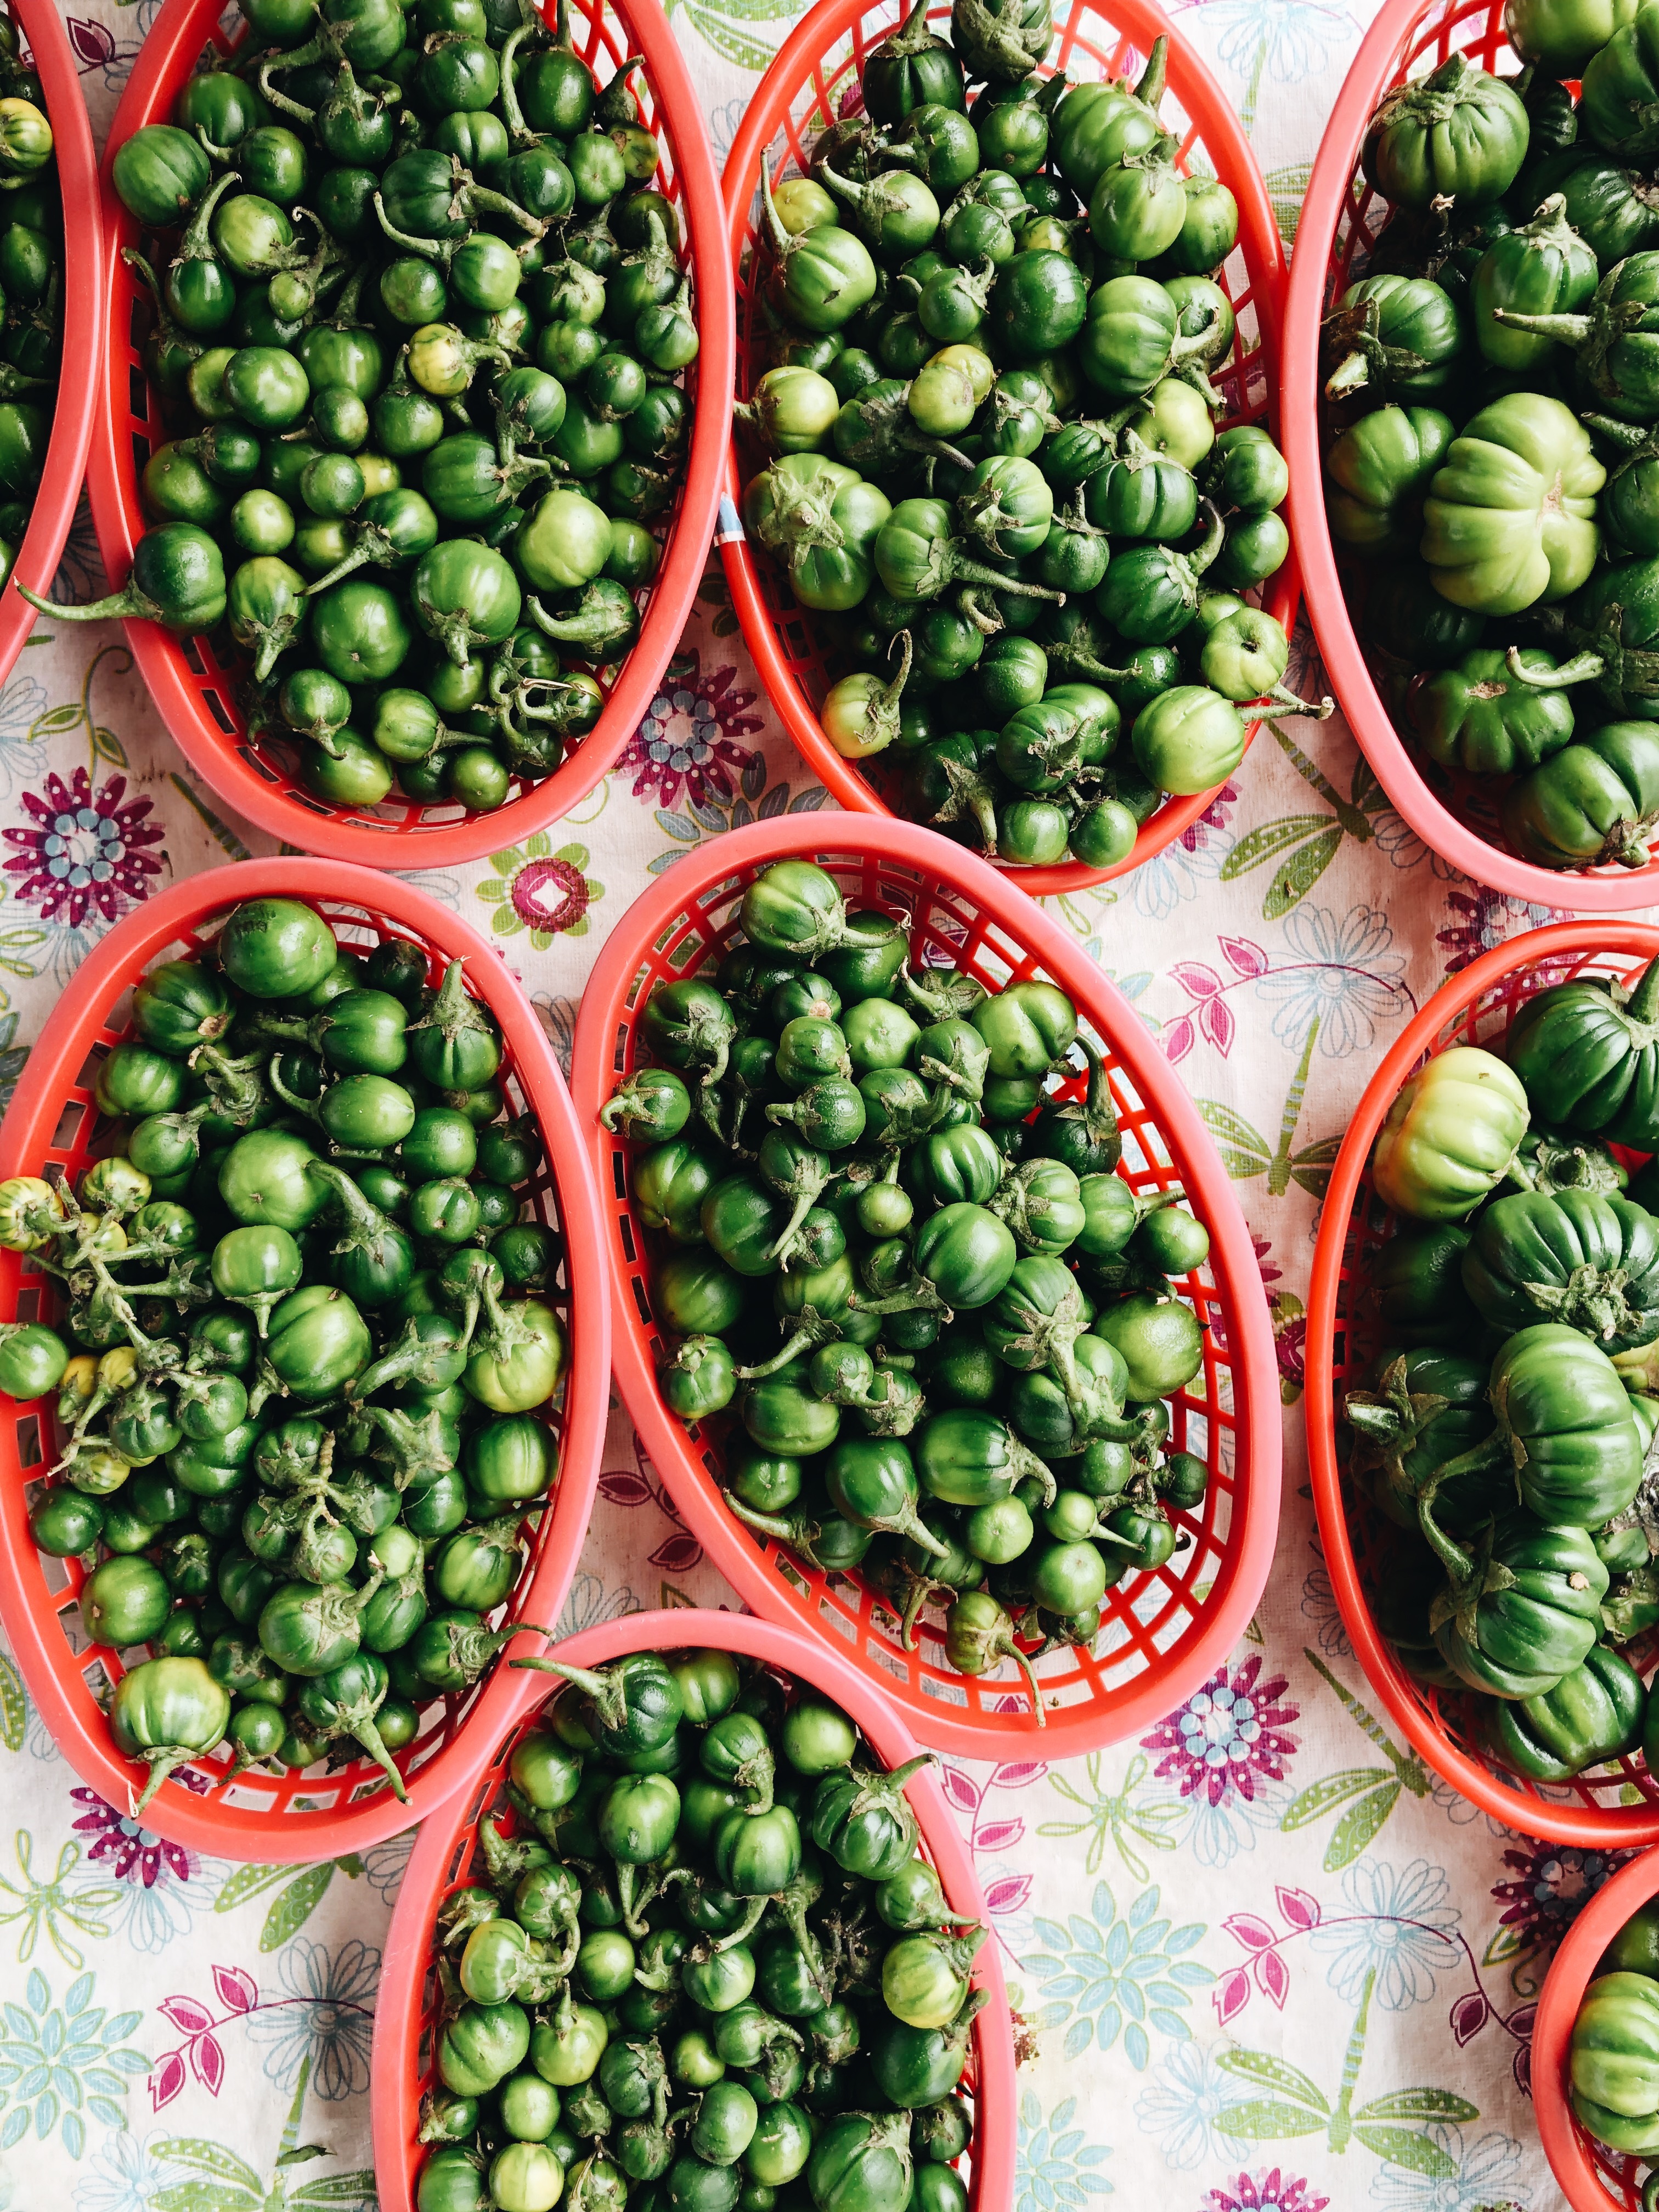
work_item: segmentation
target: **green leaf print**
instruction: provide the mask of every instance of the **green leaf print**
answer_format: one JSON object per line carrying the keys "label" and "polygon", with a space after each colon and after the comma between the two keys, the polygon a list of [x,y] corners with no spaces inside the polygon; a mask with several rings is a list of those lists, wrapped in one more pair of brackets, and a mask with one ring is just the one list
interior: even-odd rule
{"label": "green leaf print", "polygon": [[227,1879],[215,1900],[214,1911],[222,1914],[235,1909],[243,1903],[289,1876],[290,1869],[288,1866],[251,1864],[236,1869]]}
{"label": "green leaf print", "polygon": [[1353,2130],[1354,2138],[1373,2154],[1396,2166],[1437,2179],[1454,2179],[1457,2170],[1450,2157],[1428,2137],[1400,2127],[1375,2126],[1356,2120]]}
{"label": "green leaf print", "polygon": [[1267,2142],[1324,2133],[1328,2124],[1325,2112],[1311,2112],[1304,2107],[1264,2099],[1229,2107],[1216,2118],[1214,2124],[1227,2133],[1255,2142]]}
{"label": "green leaf print", "polygon": [[0,1744],[13,1753],[21,1750],[27,1732],[27,1703],[20,1671],[9,1656],[0,1651]]}
{"label": "green leaf print", "polygon": [[280,1949],[305,1923],[327,1892],[336,1869],[335,1863],[328,1862],[306,1869],[280,1893],[269,1909],[259,1942],[260,1951],[268,1954]]}

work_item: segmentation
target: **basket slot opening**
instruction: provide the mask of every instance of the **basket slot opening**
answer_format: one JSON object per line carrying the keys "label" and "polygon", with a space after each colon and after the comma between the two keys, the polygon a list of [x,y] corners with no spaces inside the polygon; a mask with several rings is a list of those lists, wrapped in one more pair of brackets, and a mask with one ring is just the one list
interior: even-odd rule
{"label": "basket slot opening", "polygon": [[15,1425],[20,1464],[26,1469],[42,1464],[43,1461],[40,1416],[32,1413],[20,1417]]}
{"label": "basket slot opening", "polygon": [[222,731],[228,736],[236,733],[236,723],[216,690],[205,690],[203,694],[204,701]]}
{"label": "basket slot opening", "polygon": [[[49,1146],[53,1152],[66,1151],[78,1142],[80,1130],[87,1112],[86,1105],[80,1101],[70,1100],[64,1107]],[[88,1071],[83,1068],[80,1081],[88,1080]],[[95,1066],[98,1055],[92,1065]]]}
{"label": "basket slot opening", "polygon": [[208,665],[204,654],[201,644],[193,635],[180,639],[180,650],[186,665],[193,674],[202,678],[208,673]]}

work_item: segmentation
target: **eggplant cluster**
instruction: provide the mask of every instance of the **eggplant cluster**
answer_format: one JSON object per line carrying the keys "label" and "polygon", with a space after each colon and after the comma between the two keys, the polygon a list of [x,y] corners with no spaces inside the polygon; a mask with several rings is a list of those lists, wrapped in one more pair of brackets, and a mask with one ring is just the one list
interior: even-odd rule
{"label": "eggplant cluster", "polygon": [[[1206,1461],[1172,1444],[1169,1404],[1203,1365],[1204,1325],[1177,1285],[1207,1259],[1210,1237],[1175,1185],[1139,1192],[1118,1171],[1122,1148],[1109,1073],[1062,990],[1035,977],[994,991],[960,969],[912,967],[904,924],[883,911],[849,911],[833,878],[813,863],[786,860],[757,875],[741,902],[741,936],[710,975],[662,982],[643,1006],[640,1038],[658,1064],[635,1068],[601,1111],[602,1124],[631,1140],[630,1184],[640,1221],[650,1236],[654,1316],[672,1340],[661,1376],[667,1406],[687,1423],[720,1422],[725,1496],[734,1516],[827,1573],[859,1571],[888,1601],[907,1650],[927,1607],[942,1607],[944,1659],[963,1674],[984,1675],[1011,1657],[1026,1674],[1038,1723],[1044,1717],[1032,1661],[1051,1647],[1094,1644],[1108,1589],[1158,1572],[1193,1540],[1178,1516],[1202,1508],[1210,1474]],[[1089,1071],[1084,1097],[1049,1089],[1054,1076],[1076,1090],[1075,1050]]]}
{"label": "eggplant cluster", "polygon": [[783,565],[793,599],[814,616],[835,680],[818,712],[827,737],[844,758],[901,767],[907,811],[1012,866],[1121,865],[1165,796],[1210,791],[1239,764],[1255,714],[1316,712],[1284,687],[1290,646],[1278,621],[1244,599],[1285,560],[1287,470],[1267,430],[1254,422],[1216,433],[1237,376],[1235,310],[1218,277],[1237,241],[1237,207],[1224,181],[1176,170],[1177,138],[1160,120],[1168,40],[1158,40],[1140,79],[1079,83],[1037,73],[1052,38],[1048,8],[957,0],[948,41],[930,30],[925,1],[865,59],[860,105],[817,137],[804,174],[763,184],[757,339],[769,362],[737,416],[769,461],[744,494],[745,530]]}
{"label": "eggplant cluster", "polygon": [[169,123],[145,125],[116,151],[114,185],[155,244],[125,257],[155,297],[146,358],[172,433],[146,463],[140,489],[149,523],[124,591],[74,614],[147,617],[183,635],[228,624],[249,666],[249,725],[295,747],[306,788],[343,807],[374,807],[392,793],[487,811],[555,769],[602,714],[605,679],[639,635],[637,597],[655,574],[689,439],[691,406],[679,379],[699,352],[677,204],[655,187],[660,149],[641,121],[630,58],[601,92],[562,17],[556,30],[520,0],[246,0],[251,34],[235,57],[189,80]]}
{"label": "eggplant cluster", "polygon": [[299,902],[261,898],[235,907],[209,945],[153,969],[134,993],[132,1028],[99,1067],[97,1156],[71,1186],[59,1173],[0,1182],[0,1243],[50,1283],[63,1317],[0,1328],[0,1387],[21,1401],[56,1395],[57,1444],[29,1511],[34,1540],[46,1553],[86,1562],[81,1623],[94,1644],[150,1652],[115,1685],[108,1715],[117,1748],[151,1766],[145,1802],[175,1766],[230,1744],[233,1773],[270,1762],[299,1770],[366,1748],[404,1797],[395,1754],[415,1741],[421,1707],[475,1680],[518,1625],[490,1626],[520,1583],[532,1525],[556,1474],[556,1443],[543,1416],[569,1364],[565,1328],[546,1297],[562,1257],[555,1234],[522,1212],[544,1158],[534,1120],[507,1118],[500,1034],[453,962],[434,984],[423,949],[392,933],[368,955],[340,945],[325,916]]}

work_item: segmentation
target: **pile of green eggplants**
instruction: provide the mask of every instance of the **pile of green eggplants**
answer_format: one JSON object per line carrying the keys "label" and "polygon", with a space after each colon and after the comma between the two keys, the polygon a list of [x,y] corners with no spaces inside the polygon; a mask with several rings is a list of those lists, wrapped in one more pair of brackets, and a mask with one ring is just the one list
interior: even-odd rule
{"label": "pile of green eggplants", "polygon": [[1290,648],[1280,624],[1242,598],[1285,562],[1286,469],[1262,428],[1215,432],[1218,376],[1234,349],[1235,313],[1214,276],[1237,244],[1237,208],[1224,182],[1176,171],[1176,141],[1159,121],[1167,40],[1160,37],[1139,84],[1036,77],[1052,34],[1048,0],[956,0],[950,42],[933,33],[921,0],[904,24],[866,58],[860,112],[836,122],[816,140],[807,173],[763,190],[760,301],[771,363],[737,414],[769,459],[743,497],[746,532],[783,562],[794,600],[819,617],[838,677],[819,710],[823,730],[843,757],[899,761],[916,816],[1012,865],[1119,865],[1166,793],[1196,794],[1223,783],[1242,759],[1251,711],[1312,712],[1283,687]]}
{"label": "pile of green eggplants", "polygon": [[63,218],[51,129],[38,76],[21,65],[17,30],[9,18],[0,18],[0,587],[8,580],[28,524],[30,507],[42,475],[53,419],[50,399],[61,368],[63,327]]}
{"label": "pile of green eggplants", "polygon": [[886,1771],[839,1706],[720,1650],[637,1653],[592,1673],[546,1660],[514,1662],[566,1675],[571,1686],[510,1751],[502,1805],[485,1807],[471,1871],[438,1909],[434,2085],[422,2105],[420,2139],[434,2146],[418,2177],[418,2212],[548,2212],[556,2204],[678,2212],[967,2212],[967,2188],[954,2166],[973,2141],[973,2108],[958,2090],[984,1991],[969,1989],[970,1970],[988,1931],[951,1913],[902,1786],[925,1757]]}
{"label": "pile of green eggplants", "polygon": [[1389,92],[1371,120],[1361,156],[1367,181],[1393,208],[1358,281],[1340,294],[1324,327],[1326,388],[1335,434],[1326,453],[1327,507],[1334,536],[1364,573],[1354,605],[1389,714],[1427,767],[1452,777],[1522,858],[1553,870],[1645,865],[1659,811],[1659,231],[1655,183],[1659,152],[1659,10],[1651,5],[1595,12],[1570,0],[1513,0],[1507,19],[1525,71],[1500,80],[1455,53],[1429,76]]}
{"label": "pile of green eggplants", "polygon": [[1572,2109],[1582,2124],[1611,2149],[1646,2160],[1650,2167],[1638,2195],[1643,2212],[1659,2207],[1659,1906],[1649,1902],[1631,1917],[1603,1954],[1576,2014],[1569,2053],[1569,2091]]}
{"label": "pile of green eggplants", "polygon": [[[674,1345],[660,1380],[666,1403],[687,1423],[734,1413],[724,1450],[724,1493],[734,1515],[825,1572],[859,1570],[891,1605],[908,1650],[924,1606],[945,1605],[944,1656],[963,1674],[983,1674],[1011,1656],[1028,1674],[1038,1722],[1044,1717],[1027,1646],[1092,1645],[1108,1587],[1161,1567],[1191,1540],[1167,1513],[1202,1504],[1209,1470],[1193,1453],[1164,1450],[1172,1426],[1164,1398],[1188,1383],[1203,1363],[1201,1321],[1170,1282],[1204,1263],[1209,1237],[1172,1188],[1139,1194],[1116,1172],[1122,1148],[1107,1073],[1063,991],[1035,979],[991,993],[965,971],[909,968],[904,924],[881,910],[849,910],[831,876],[811,862],[785,860],[758,874],[741,900],[741,934],[712,974],[659,985],[641,1013],[638,1041],[658,1064],[635,1068],[600,1112],[601,1123],[630,1140],[632,1197],[649,1238],[654,1316]],[[1075,1079],[1074,1045],[1088,1062],[1086,1097],[1050,1093],[1051,1076]]]}
{"label": "pile of green eggplants", "polygon": [[1354,1478],[1397,1533],[1381,1545],[1372,1575],[1376,1621],[1407,1672],[1442,1693],[1477,1692],[1464,1717],[1494,1759],[1534,1783],[1557,1783],[1639,1749],[1659,1772],[1659,1705],[1621,1650],[1659,1624],[1659,962],[1630,987],[1587,975],[1541,990],[1520,1004],[1501,1051],[1456,1045],[1427,1061],[1392,1105],[1372,1154],[1372,1184],[1399,1220],[1369,1265],[1378,1350],[1361,1388],[1345,1398]]}
{"label": "pile of green eggplants", "polygon": [[300,902],[257,898],[233,908],[213,942],[152,969],[134,992],[131,1030],[101,1063],[94,1097],[114,1127],[76,1183],[24,1176],[0,1183],[0,1243],[51,1279],[64,1319],[0,1328],[0,1389],[21,1401],[55,1393],[60,1450],[30,1509],[33,1540],[46,1553],[88,1562],[79,1610],[88,1638],[114,1650],[150,1649],[116,1684],[107,1712],[118,1749],[151,1765],[144,1803],[174,1766],[230,1744],[234,1771],[269,1761],[299,1769],[367,1749],[404,1796],[392,1755],[415,1739],[418,1706],[473,1682],[515,1628],[487,1625],[520,1583],[529,1516],[545,1504],[557,1449],[538,1411],[556,1395],[569,1362],[563,1324],[543,1297],[560,1262],[553,1233],[520,1215],[544,1151],[531,1118],[506,1119],[499,1033],[453,963],[435,990],[421,947],[392,935],[367,956],[340,947],[325,918]]}
{"label": "pile of green eggplants", "polygon": [[143,616],[184,634],[228,624],[251,665],[250,725],[296,746],[305,787],[343,806],[375,805],[391,793],[487,811],[549,773],[599,719],[605,698],[595,673],[621,662],[639,635],[635,594],[653,577],[690,434],[690,405],[678,379],[699,352],[676,207],[653,187],[659,147],[641,124],[627,61],[601,94],[561,21],[556,35],[525,0],[245,0],[248,51],[189,80],[167,124],[145,125],[117,151],[112,177],[125,207],[167,241],[152,263],[128,252],[156,302],[146,358],[174,434],[149,459],[140,488],[149,520],[125,590],[76,614]]}

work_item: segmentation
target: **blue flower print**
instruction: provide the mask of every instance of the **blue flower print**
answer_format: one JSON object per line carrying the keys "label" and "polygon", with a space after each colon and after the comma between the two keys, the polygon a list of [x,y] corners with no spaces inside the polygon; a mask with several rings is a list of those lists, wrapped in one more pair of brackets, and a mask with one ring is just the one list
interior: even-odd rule
{"label": "blue flower print", "polygon": [[90,1787],[79,1787],[70,1793],[82,1809],[72,1824],[76,1832],[91,1839],[86,1845],[88,1881],[98,1884],[112,1875],[118,1886],[114,1905],[108,1908],[112,1929],[138,1951],[152,1954],[191,1929],[197,1911],[210,1905],[220,1882],[195,1852],[161,1838],[109,1803]]}
{"label": "blue flower print", "polygon": [[1137,2098],[1133,2110],[1141,2131],[1159,2139],[1166,2165],[1179,2172],[1193,2172],[1206,2161],[1224,2162],[1235,2155],[1235,2140],[1216,2130],[1216,2120],[1231,2107],[1249,2099],[1243,2083],[1224,2071],[1218,2063],[1218,2048],[1208,2048],[1191,2040],[1174,2045],[1153,2069],[1152,2082]]}
{"label": "blue flower print", "polygon": [[311,2059],[311,2086],[327,2102],[365,2094],[368,2086],[374,2000],[379,1977],[381,1954],[354,1938],[331,1954],[326,1947],[300,1936],[283,1954],[277,1972],[286,2000],[264,2003],[246,2018],[252,2039],[266,2045],[265,2072],[283,2088],[292,2088],[307,2058]]}
{"label": "blue flower print", "polygon": [[62,2008],[53,2005],[51,1984],[39,1968],[30,1971],[18,2002],[9,2000],[3,2005],[3,2033],[0,2035],[0,2151],[11,2150],[32,2130],[37,2142],[45,2142],[58,2131],[70,2157],[78,2160],[86,2150],[88,2116],[110,2128],[124,2125],[128,2077],[146,2071],[147,2060],[125,2040],[140,2026],[137,2011],[112,2014],[91,2002],[95,1977],[82,1974],[66,1990]]}
{"label": "blue flower print", "polygon": [[1087,2142],[1084,2128],[1075,2125],[1078,2100],[1070,2097],[1056,2106],[1045,2122],[1036,2095],[1028,2090],[1022,2098],[1019,2113],[1019,2140],[1015,2212],[1079,2212],[1091,2198],[1113,2194],[1113,2185],[1098,2169],[1112,2154],[1109,2146]]}
{"label": "blue flower print", "polygon": [[76,2212],[154,2212],[159,2192],[177,2177],[176,2171],[157,2154],[166,2138],[161,2131],[135,2132],[125,2130],[106,2136],[94,2153],[87,2172],[77,2184],[74,2201]]}
{"label": "blue flower print", "polygon": [[1327,1979],[1349,2005],[1359,2005],[1369,1984],[1376,2001],[1385,2011],[1400,2012],[1433,1997],[1437,1975],[1462,1962],[1462,1948],[1454,1934],[1461,1914],[1449,1899],[1449,1882],[1445,1870],[1419,1858],[1400,1869],[1379,1859],[1359,1862],[1345,1872],[1342,1887],[1350,1910],[1344,1915],[1329,1915],[1310,1939],[1313,1949],[1328,1956]]}
{"label": "blue flower print", "polygon": [[[1462,2129],[1443,2122],[1425,2129],[1426,2136],[1453,2162],[1455,2172],[1441,2178],[1389,2162],[1371,2179],[1370,2197],[1382,2212],[1492,2212],[1505,2204],[1522,2212],[1531,2201],[1530,2191],[1516,2179],[1523,2161],[1521,2146],[1499,2132],[1488,2133],[1466,2149]],[[1552,2189],[1551,2203],[1560,2201]]]}
{"label": "blue flower print", "polygon": [[1294,958],[1261,975],[1255,988],[1274,1007],[1272,1030],[1281,1043],[1297,1050],[1317,1024],[1319,1051],[1328,1058],[1341,1058],[1370,1050],[1378,1021],[1400,1018],[1414,1008],[1404,981],[1405,957],[1390,950],[1394,933],[1385,914],[1362,905],[1339,917],[1333,909],[1303,905],[1293,910],[1285,923],[1285,936]]}
{"label": "blue flower print", "polygon": [[1206,887],[1219,879],[1223,865],[1236,841],[1226,827],[1229,813],[1238,795],[1234,783],[1228,781],[1208,808],[1169,846],[1135,869],[1127,880],[1135,913],[1145,921],[1166,921],[1181,903],[1199,897]]}
{"label": "blue flower print", "polygon": [[1044,1949],[1035,1954],[1022,1947],[1018,1955],[1051,2000],[1034,2017],[1039,2031],[1066,2026],[1064,2057],[1073,2059],[1095,2043],[1106,2052],[1121,2038],[1125,2053],[1137,2071],[1145,2071],[1150,2061],[1152,2032],[1178,2041],[1192,2033],[1184,2013],[1191,2002],[1190,1992],[1214,1979],[1210,1970],[1187,1955],[1207,1932],[1201,1923],[1176,1926],[1158,1912],[1160,1893],[1156,1886],[1144,1891],[1121,1918],[1109,1885],[1103,1881],[1095,1887],[1087,1917],[1073,1914],[1066,1925],[1039,1917],[1034,1923],[1034,1938]]}
{"label": "blue flower print", "polygon": [[1219,63],[1246,83],[1240,118],[1247,134],[1254,129],[1264,83],[1295,85],[1324,71],[1334,51],[1352,46],[1356,31],[1347,10],[1313,4],[1311,0],[1275,0],[1272,6],[1259,5],[1259,0],[1215,0],[1204,9],[1200,21]]}

